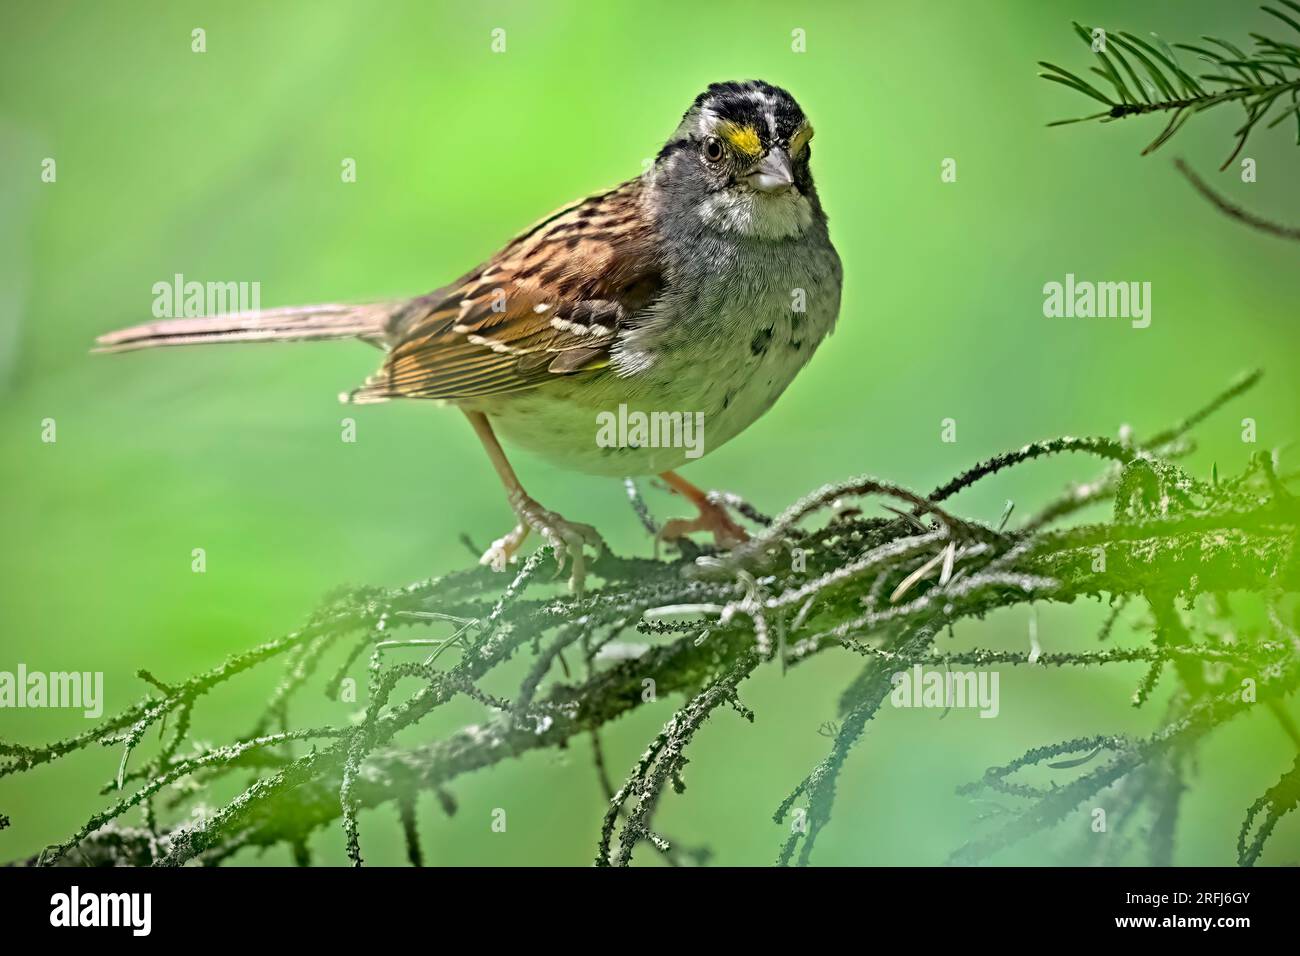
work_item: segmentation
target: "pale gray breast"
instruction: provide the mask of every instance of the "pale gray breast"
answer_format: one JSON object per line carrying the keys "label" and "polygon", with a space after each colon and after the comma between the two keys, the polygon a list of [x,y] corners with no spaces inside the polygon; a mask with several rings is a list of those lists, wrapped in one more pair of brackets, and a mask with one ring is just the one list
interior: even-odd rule
{"label": "pale gray breast", "polygon": [[615,350],[615,367],[634,372],[644,395],[669,407],[703,411],[709,420],[713,447],[737,434],[768,409],[807,361],[834,325],[839,306],[841,272],[839,260],[823,230],[815,230],[796,243],[779,243],[707,239],[692,249],[690,258],[671,277],[668,291],[655,308],[653,317],[628,334]]}
{"label": "pale gray breast", "polygon": [[695,270],[670,282],[669,291],[655,307],[655,314],[621,339],[614,352],[614,374],[558,381],[548,388],[496,397],[485,407],[505,439],[570,469],[612,476],[648,474],[682,466],[691,460],[683,448],[603,448],[595,442],[597,416],[626,406],[633,411],[703,414],[702,452],[706,455],[747,428],[776,401],[833,326],[839,306],[840,265],[828,241],[801,247],[794,255],[723,259],[716,250],[706,250],[707,259],[720,268]]}

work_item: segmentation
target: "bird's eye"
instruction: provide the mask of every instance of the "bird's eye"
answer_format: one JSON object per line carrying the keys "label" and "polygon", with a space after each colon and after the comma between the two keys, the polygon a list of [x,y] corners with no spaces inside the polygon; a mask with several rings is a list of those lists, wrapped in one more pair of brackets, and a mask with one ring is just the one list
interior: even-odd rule
{"label": "bird's eye", "polygon": [[723,147],[721,141],[716,137],[709,137],[704,144],[704,156],[710,162],[715,163],[721,160],[723,156]]}

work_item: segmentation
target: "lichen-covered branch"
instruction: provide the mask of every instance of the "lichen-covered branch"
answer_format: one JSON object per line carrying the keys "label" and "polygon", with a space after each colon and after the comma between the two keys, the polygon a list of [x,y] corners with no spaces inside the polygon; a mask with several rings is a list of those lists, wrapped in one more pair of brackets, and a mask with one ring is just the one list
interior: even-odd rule
{"label": "lichen-covered branch", "polygon": [[[1235,477],[1198,481],[1176,465],[1196,424],[1258,380],[1252,375],[1151,439],[1063,438],[1033,443],[975,466],[926,495],[869,476],[827,484],[770,519],[733,495],[719,495],[756,526],[752,541],[726,554],[694,553],[663,561],[604,555],[590,566],[601,586],[576,599],[542,578],[543,552],[524,562],[511,580],[479,568],[398,589],[359,588],[318,611],[304,627],[186,680],[171,682],[140,672],[152,689],[135,705],[75,737],[41,746],[0,743],[0,775],[31,773],[95,744],[121,748],[120,772],[86,803],[86,823],[31,862],[70,865],[109,861],[129,865],[218,864],[246,851],[285,845],[299,863],[309,862],[308,840],[333,826],[354,865],[362,864],[367,811],[390,805],[413,864],[438,863],[422,851],[412,809],[417,794],[432,792],[448,813],[455,812],[454,782],[465,773],[591,734],[609,804],[594,857],[599,864],[627,865],[647,841],[674,862],[702,854],[679,852],[652,820],[669,787],[682,792],[690,741],[722,704],[752,716],[740,697],[742,681],[762,666],[794,667],[823,652],[861,656],[864,669],[840,696],[842,720],[831,729],[832,746],[776,811],[777,824],[791,821],[778,861],[807,863],[833,811],[837,777],[871,720],[881,720],[894,674],[916,664],[937,667],[1148,665],[1133,702],[1143,706],[1160,681],[1178,681],[1160,730],[1142,742],[1103,737],[1040,745],[970,787],[1023,805],[1004,808],[1003,825],[955,850],[956,862],[978,861],[1062,819],[1084,801],[1108,794],[1130,811],[1152,813],[1152,860],[1172,859],[1185,762],[1203,737],[1259,701],[1289,722],[1280,704],[1300,682],[1296,620],[1298,504],[1268,455],[1258,455]],[[969,619],[1032,602],[1070,603],[1087,596],[1111,601],[1115,608],[1098,639],[1108,638],[1122,609],[1136,602],[1153,613],[1151,637],[1138,645],[1099,644],[1096,650],[1048,654],[979,648],[941,654],[934,638]],[[1104,468],[1015,527],[966,519],[953,504],[964,489],[1039,458],[1066,453],[1095,456]],[[190,740],[190,718],[215,689],[254,669],[278,665],[285,675],[247,734],[215,747]],[[680,696],[684,702],[616,787],[603,777],[609,767],[596,737],[604,726],[645,704],[647,680],[658,698]],[[1297,804],[1294,767],[1242,814],[1239,863],[1257,861],[1276,822]],[[297,727],[294,706],[306,692],[340,700],[340,686],[367,656],[358,719],[331,726]],[[1222,613],[1228,593],[1263,602],[1268,628],[1226,642],[1198,609],[1207,602]],[[453,733],[418,743],[397,743],[398,735],[458,696],[474,701],[483,718]],[[482,681],[519,654],[533,661],[509,699],[485,692]],[[1078,768],[1072,783],[1047,790],[1015,777],[1052,760],[1057,770]],[[195,818],[188,810],[236,772],[244,785],[238,795]],[[1065,526],[1086,507],[1110,499],[1110,517]],[[657,525],[638,489],[629,483],[629,498],[647,529]]]}

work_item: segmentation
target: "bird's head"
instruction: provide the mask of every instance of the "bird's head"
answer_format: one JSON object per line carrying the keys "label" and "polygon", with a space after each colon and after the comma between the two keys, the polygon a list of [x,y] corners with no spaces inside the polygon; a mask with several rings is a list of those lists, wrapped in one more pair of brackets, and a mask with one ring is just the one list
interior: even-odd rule
{"label": "bird's head", "polygon": [[820,212],[809,166],[813,130],[796,101],[787,91],[760,81],[714,83],[696,99],[669,140],[661,150],[650,172],[655,187],[664,193],[666,202],[687,205],[709,228],[765,239],[791,238],[803,232]]}

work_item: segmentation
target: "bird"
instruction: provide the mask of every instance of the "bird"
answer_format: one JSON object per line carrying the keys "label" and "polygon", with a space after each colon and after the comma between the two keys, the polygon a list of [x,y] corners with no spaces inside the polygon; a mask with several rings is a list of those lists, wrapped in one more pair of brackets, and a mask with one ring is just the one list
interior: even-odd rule
{"label": "bird", "polygon": [[[737,436],[770,408],[832,330],[838,317],[843,272],[809,168],[813,127],[789,91],[760,80],[712,83],[696,97],[663,147],[640,175],[553,211],[460,278],[423,296],[364,304],[322,304],[153,321],[99,336],[95,351],[110,352],[199,344],[357,339],[385,350],[380,369],[339,399],[359,404],[421,398],[457,407],[468,418],[505,490],[515,524],[483,554],[482,563],[504,571],[533,531],[552,547],[560,571],[571,561],[570,585],[581,594],[586,569],[583,549],[605,547],[596,529],[547,509],[526,492],[501,443],[527,450],[561,469],[614,478],[656,475],[697,509],[696,518],[666,521],[655,544],[706,531],[721,550],[749,539],[723,503],[677,474],[677,469]],[[664,442],[640,429],[599,429],[617,414],[622,422],[673,424]],[[680,435],[682,423],[700,426],[689,447]]]}

